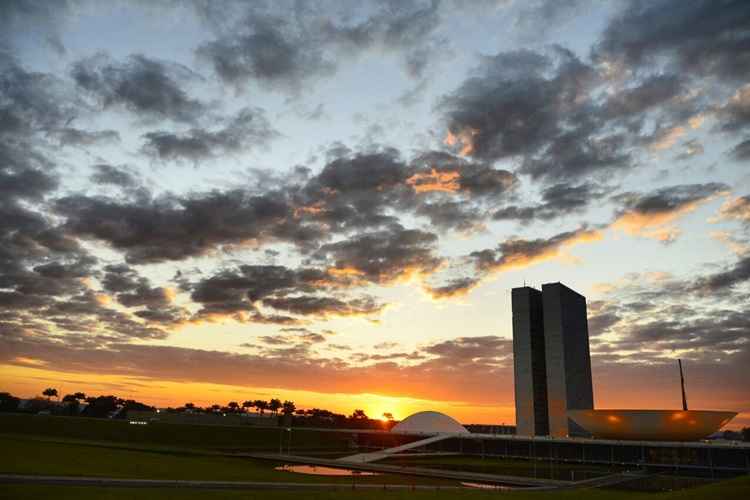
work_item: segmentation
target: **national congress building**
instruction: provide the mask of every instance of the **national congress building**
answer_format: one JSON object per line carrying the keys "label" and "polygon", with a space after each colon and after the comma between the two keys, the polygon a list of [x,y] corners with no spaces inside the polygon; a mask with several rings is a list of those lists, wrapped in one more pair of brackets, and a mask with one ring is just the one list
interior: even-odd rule
{"label": "national congress building", "polygon": [[517,433],[521,435],[548,435],[556,437],[587,435],[586,431],[568,417],[568,410],[580,410],[593,409],[593,392],[588,335],[586,298],[560,283],[543,284],[541,291],[530,287],[512,289],[513,340],[514,354],[515,395]]}

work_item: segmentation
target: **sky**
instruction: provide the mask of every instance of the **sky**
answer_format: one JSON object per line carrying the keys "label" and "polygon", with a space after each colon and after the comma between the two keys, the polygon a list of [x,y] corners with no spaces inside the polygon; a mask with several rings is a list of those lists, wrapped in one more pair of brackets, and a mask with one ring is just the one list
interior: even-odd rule
{"label": "sky", "polygon": [[559,281],[587,296],[596,408],[680,408],[678,358],[683,360],[690,408],[740,411],[730,427],[750,426],[750,3],[741,0],[565,1],[472,0],[103,2],[10,0],[0,3],[0,390],[31,398],[50,385],[65,393],[114,394],[161,406],[279,398],[347,414],[360,407],[375,418],[388,411],[401,419],[418,410],[440,410],[465,423],[514,423],[511,288]]}

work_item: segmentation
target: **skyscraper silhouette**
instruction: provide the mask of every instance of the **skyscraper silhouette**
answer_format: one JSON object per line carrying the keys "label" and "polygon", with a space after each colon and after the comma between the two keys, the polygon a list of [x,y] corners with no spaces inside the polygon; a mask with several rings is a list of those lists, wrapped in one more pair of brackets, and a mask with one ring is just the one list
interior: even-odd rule
{"label": "skyscraper silhouette", "polygon": [[524,435],[574,436],[587,434],[567,417],[567,409],[593,409],[593,394],[587,321],[586,298],[560,283],[551,283],[542,285],[542,291],[527,287],[512,289],[515,391],[517,432]]}

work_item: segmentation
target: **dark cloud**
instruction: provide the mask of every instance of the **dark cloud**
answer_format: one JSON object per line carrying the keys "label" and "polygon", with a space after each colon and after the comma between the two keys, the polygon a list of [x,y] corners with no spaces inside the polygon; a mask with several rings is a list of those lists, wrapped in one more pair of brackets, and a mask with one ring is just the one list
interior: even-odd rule
{"label": "dark cloud", "polygon": [[130,291],[138,288],[138,274],[136,270],[124,264],[119,264],[115,265],[106,265],[104,268],[104,275],[101,281],[104,290],[117,293]]}
{"label": "dark cloud", "polygon": [[239,87],[252,79],[269,88],[280,87],[289,90],[298,91],[303,81],[331,74],[335,71],[335,64],[324,56],[319,44],[309,38],[307,34],[292,24],[287,18],[262,15],[252,12],[247,17],[237,31],[223,36],[199,47],[198,55],[208,61],[221,79],[228,83]]}
{"label": "dark cloud", "polygon": [[481,279],[478,275],[469,277],[451,278],[446,283],[437,285],[425,285],[424,288],[429,295],[435,299],[442,299],[458,297],[467,293],[480,283]]}
{"label": "dark cloud", "polygon": [[719,183],[709,183],[705,184],[693,184],[672,186],[658,189],[647,194],[627,193],[616,196],[615,199],[623,203],[623,212],[632,212],[645,215],[656,215],[676,212],[685,207],[715,195],[720,192],[729,190],[729,186]]}
{"label": "dark cloud", "polygon": [[55,130],[75,115],[76,108],[71,95],[62,80],[50,74],[26,70],[10,52],[0,50],[0,134],[5,141],[10,134],[25,142],[32,133]]}
{"label": "dark cloud", "polygon": [[495,248],[472,252],[471,255],[478,269],[484,271],[502,270],[517,267],[525,267],[533,263],[558,256],[563,248],[572,245],[583,242],[600,240],[602,236],[599,230],[583,226],[575,230],[559,233],[549,238],[541,238],[532,240],[522,239],[509,239],[501,243]]}
{"label": "dark cloud", "polygon": [[594,78],[593,69],[582,62],[570,52],[557,47],[549,55],[526,50],[500,53],[492,57],[485,57],[473,76],[467,80],[454,92],[444,97],[440,106],[447,118],[449,131],[448,144],[460,144],[464,153],[483,160],[494,160],[537,152],[547,144],[551,138],[561,133],[562,124],[580,108],[579,99],[586,94]]}
{"label": "dark cloud", "polygon": [[132,188],[139,185],[139,181],[135,178],[134,173],[130,172],[124,167],[119,167],[107,164],[97,164],[92,166],[93,173],[90,177],[91,182],[102,185],[112,185],[124,188]]}
{"label": "dark cloud", "polygon": [[[369,50],[404,51],[403,62],[409,75],[421,76],[435,53],[434,46],[437,41],[430,37],[440,21],[438,10],[439,2],[398,2],[377,4],[374,11],[357,22],[352,23],[349,6],[322,12],[316,7],[299,4],[291,6],[294,14],[259,5],[247,5],[237,14],[241,21],[215,39],[200,46],[197,51],[199,57],[209,62],[221,80],[240,88],[252,80],[269,89],[299,92],[304,84],[316,79],[333,75],[340,63]],[[214,20],[227,14],[209,6],[201,11],[204,17]],[[361,5],[351,8],[365,12],[371,5],[364,10]]]}
{"label": "dark cloud", "polygon": [[516,238],[509,238],[495,247],[472,252],[468,255],[451,262],[446,271],[439,273],[425,283],[424,290],[437,300],[464,295],[492,274],[518,268],[524,268],[546,260],[557,258],[563,255],[566,248],[583,243],[597,241],[603,238],[601,230],[583,225],[576,230],[559,233],[549,238],[540,238],[532,240]]}
{"label": "dark cloud", "polygon": [[182,259],[221,249],[223,245],[240,245],[253,241],[277,240],[292,241],[301,244],[321,237],[320,230],[312,226],[293,222],[293,211],[281,193],[270,191],[260,196],[239,190],[188,195],[184,197],[166,196],[155,198],[140,193],[133,199],[128,199],[75,195],[58,199],[55,204],[58,213],[66,217],[65,229],[78,237],[98,239],[125,253],[127,261],[131,263],[143,263]]}
{"label": "dark cloud", "polygon": [[658,74],[647,77],[636,86],[617,93],[607,99],[600,112],[608,118],[622,118],[640,114],[677,96],[682,90],[683,80],[676,75],[666,74]]}
{"label": "dark cloud", "polygon": [[710,0],[699,0],[688,2],[677,0],[662,0],[650,2],[633,2],[610,22],[593,52],[595,58],[624,64],[628,67],[649,67],[666,59],[666,64],[686,75],[713,76],[728,80],[743,81],[750,70],[750,58],[747,48],[750,41],[747,26],[750,21],[750,6],[744,0],[729,0],[718,3]]}
{"label": "dark cloud", "polygon": [[552,179],[564,179],[570,177],[583,177],[588,175],[625,169],[631,166],[631,156],[625,149],[626,145],[625,136],[617,133],[601,137],[594,136],[595,130],[587,125],[568,131],[562,132],[538,155],[526,158],[520,170],[535,179],[546,177]]}
{"label": "dark cloud", "polygon": [[725,105],[719,108],[717,112],[720,122],[720,129],[727,132],[739,132],[750,127],[750,83],[738,89]]}
{"label": "dark cloud", "polygon": [[99,144],[116,143],[121,141],[120,134],[114,130],[89,131],[70,127],[65,127],[53,131],[52,134],[57,137],[61,145],[66,146],[86,147]]}
{"label": "dark cloud", "polygon": [[428,232],[403,228],[397,225],[380,231],[358,234],[348,239],[323,245],[315,252],[314,257],[317,261],[326,263],[342,274],[347,274],[374,283],[390,283],[417,274],[431,274],[442,261],[433,254],[437,236]]}
{"label": "dark cloud", "polygon": [[312,315],[321,317],[332,316],[351,316],[376,314],[383,310],[384,306],[371,298],[366,298],[347,300],[342,300],[334,297],[318,296],[289,296],[264,299],[263,304],[272,308],[303,316]]}
{"label": "dark cloud", "polygon": [[198,128],[193,128],[184,133],[176,133],[164,131],[150,132],[143,135],[145,142],[141,150],[149,156],[162,160],[187,160],[195,163],[215,157],[238,153],[251,149],[266,147],[269,142],[278,135],[266,118],[264,111],[258,108],[243,108],[235,116],[228,120],[219,129],[213,130]]}
{"label": "dark cloud", "polygon": [[167,119],[179,122],[194,122],[207,111],[207,107],[198,100],[191,98],[180,82],[198,79],[197,75],[186,67],[175,63],[158,61],[139,54],[132,55],[122,62],[113,61],[107,56],[100,54],[80,61],[73,65],[71,73],[78,86],[95,97],[103,107],[122,106],[136,114],[141,119]]}
{"label": "dark cloud", "polygon": [[733,288],[750,280],[750,256],[745,256],[721,271],[698,278],[693,283],[693,289],[703,294],[718,293],[729,293]]}
{"label": "dark cloud", "polygon": [[739,161],[744,161],[750,159],[750,139],[737,143],[731,151],[731,156],[735,159]]}
{"label": "dark cloud", "polygon": [[678,218],[693,211],[701,204],[706,202],[724,191],[728,190],[728,186],[720,183],[708,183],[671,186],[658,189],[649,193],[623,193],[612,198],[622,206],[616,212],[612,227],[633,235],[657,239],[667,244],[672,243],[681,232],[673,224]]}
{"label": "dark cloud", "polygon": [[[320,294],[321,291],[348,285],[347,281],[336,276],[315,268],[305,268],[293,269],[283,266],[267,265],[243,265],[234,270],[225,270],[192,285],[191,299],[202,306],[195,319],[218,319],[222,317],[233,317],[242,321],[273,322],[273,316],[262,315],[257,309],[259,305],[299,316],[343,316],[376,314],[385,307],[369,297],[342,299]],[[280,324],[288,323],[291,318],[287,316],[277,316]]]}
{"label": "dark cloud", "polygon": [[493,215],[494,220],[517,220],[523,222],[529,222],[535,220],[548,220],[580,212],[586,208],[594,201],[601,199],[608,194],[611,190],[594,183],[587,182],[577,185],[562,183],[552,185],[542,190],[542,200],[540,204],[522,207],[512,205],[504,207],[496,211]]}
{"label": "dark cloud", "polygon": [[421,349],[423,353],[436,356],[441,360],[448,362],[452,366],[459,366],[469,363],[491,363],[506,362],[511,357],[512,349],[512,340],[496,336],[480,336],[478,337],[460,337],[432,344]]}

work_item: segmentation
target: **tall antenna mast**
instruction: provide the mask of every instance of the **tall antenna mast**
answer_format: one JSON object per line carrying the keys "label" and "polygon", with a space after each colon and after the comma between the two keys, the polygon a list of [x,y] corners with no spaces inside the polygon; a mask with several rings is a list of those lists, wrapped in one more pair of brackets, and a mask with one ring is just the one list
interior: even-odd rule
{"label": "tall antenna mast", "polygon": [[682,401],[683,411],[687,411],[688,410],[686,398],[685,389],[684,379],[681,361],[681,359],[678,359],[678,362],[680,373],[681,388],[682,394]]}

